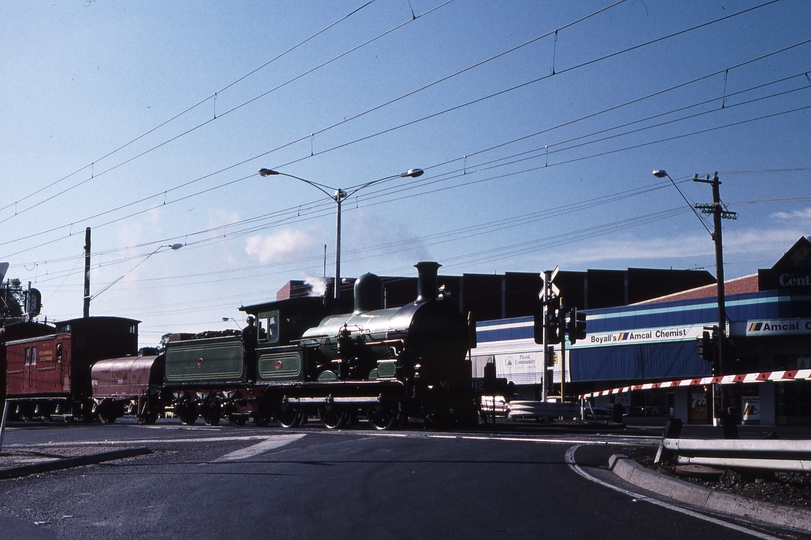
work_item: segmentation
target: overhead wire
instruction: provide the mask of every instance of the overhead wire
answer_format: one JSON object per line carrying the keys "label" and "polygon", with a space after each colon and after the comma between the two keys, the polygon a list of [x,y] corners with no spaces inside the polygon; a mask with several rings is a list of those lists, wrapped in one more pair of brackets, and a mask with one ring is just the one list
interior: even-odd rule
{"label": "overhead wire", "polygon": [[[547,33],[525,42],[518,46],[514,47],[490,57],[482,61],[476,63],[462,70],[460,70],[450,75],[441,78],[429,84],[407,93],[395,99],[374,107],[338,123],[333,124],[318,131],[315,133],[323,133],[337,126],[369,113],[382,107],[400,100],[439,83],[464,72],[484,64],[506,54],[536,41],[544,37],[551,35],[551,33]],[[221,173],[274,152],[289,145],[309,138],[312,134],[306,136],[277,147],[258,155],[241,161],[203,176],[194,179],[169,189],[152,195],[105,212],[85,219],[84,221],[98,217],[104,214],[114,212],[131,205],[138,204],[147,200],[165,195],[170,192],[203,180]],[[722,21],[759,8],[764,7],[774,2],[775,0],[762,4],[724,17],[683,30],[653,40],[624,49],[599,58],[590,60],[586,62],[570,67],[558,72],[558,74],[585,66],[623,53],[673,37],[700,28]],[[523,86],[537,82],[548,77],[549,76],[535,79],[493,94],[488,95],[483,98],[441,111],[437,113],[421,118],[417,120],[396,126],[393,128],[351,141],[344,144],[338,145],[321,152],[324,153],[346,147],[351,144],[355,144],[368,139],[369,138],[378,136],[382,134],[387,133],[395,129],[399,129],[411,125],[416,122],[420,122],[434,117],[440,114],[444,114],[457,109],[461,107],[465,107],[478,102],[482,99],[488,99],[502,94]],[[620,1],[598,10],[586,16],[565,25],[560,28],[567,28],[584,21],[621,3],[623,3]],[[740,63],[736,65],[726,69],[727,73],[730,69],[734,69],[741,66],[764,58],[773,54],[777,54],[789,49],[790,47],[788,47],[749,61]],[[272,60],[250,73],[254,73],[274,60]],[[713,75],[711,74],[689,82],[697,81]],[[295,163],[302,160],[294,160],[294,161],[286,163],[285,166]],[[299,44],[278,56],[280,57],[287,52],[296,48]],[[149,210],[149,209],[127,216],[128,217],[142,213]],[[27,237],[14,240],[12,241],[17,241],[30,238],[31,234]],[[119,220],[114,220],[101,225],[107,225]],[[377,37],[372,40],[365,42],[364,45],[369,43],[375,39],[377,39]],[[203,190],[203,191],[197,193],[200,194],[211,190]],[[337,58],[346,54],[346,52],[334,58]],[[164,141],[161,145],[167,144],[169,141]],[[436,9],[443,6],[446,4],[443,4],[433,9]],[[218,189],[224,186],[220,186],[211,189]],[[123,163],[128,162],[136,158],[132,158]],[[650,96],[656,95],[662,92],[658,92]],[[800,43],[791,47],[800,46]],[[20,254],[19,252],[11,254],[14,255]],[[173,137],[170,141],[175,139],[178,137]],[[55,229],[52,229],[46,232],[51,232]],[[41,244],[35,247],[42,247],[42,244]],[[678,84],[675,88],[682,86]],[[307,156],[307,158],[301,158],[306,159],[313,156]],[[10,242],[5,242],[0,244],[1,245]],[[386,34],[385,33],[378,36],[379,37]],[[608,112],[608,110],[598,113]],[[715,72],[714,74],[717,74],[721,72]],[[192,194],[191,196],[195,196],[197,194]],[[1,223],[6,220],[0,220]],[[232,85],[236,84],[236,80]],[[626,104],[620,105],[625,106]],[[59,227],[64,228],[65,226]],[[633,103],[633,101],[628,103]],[[579,121],[579,119],[574,121]],[[115,166],[120,166],[121,164]]]}
{"label": "overhead wire", "polygon": [[[114,149],[75,171],[3,207],[0,207],[0,211],[10,208],[25,200],[54,186],[86,169],[91,168],[97,163],[112,156],[188,113],[230,88],[290,53],[358,13],[363,9],[372,4],[375,0],[369,0],[364,4],[336,20],[297,43],[216,91],[136,137]],[[216,119],[215,117],[159,144],[140,154],[104,171],[98,175],[93,174],[87,179],[59,193],[25,209],[26,211],[67,192],[105,173],[115,169],[163,146],[207,124]],[[1,224],[11,218],[7,218],[0,221]],[[13,217],[23,212],[15,212]],[[446,4],[454,0],[446,0]]]}
{"label": "overhead wire", "polygon": [[[638,102],[643,99],[647,99],[684,86],[704,79],[708,77],[729,70],[727,69],[699,77],[687,82],[676,85],[664,90],[658,91],[616,106],[610,107],[601,111],[587,115],[577,119],[525,136],[504,143],[500,143],[489,148],[470,152],[470,156],[475,155],[511,144],[566,125],[571,125],[577,122]],[[83,219],[83,221],[94,219],[149,200],[164,195],[169,192],[221,173],[252,160],[252,158],[208,174],[165,191],[148,196],[133,202],[122,205],[114,209],[101,212]],[[811,42],[811,40],[807,40],[737,64],[731,68],[740,67],[769,57],[791,49]],[[170,204],[177,202],[215,190],[223,188],[252,177],[254,175],[249,175],[224,184],[196,192],[186,196],[174,200],[168,203]],[[702,102],[677,109],[625,124],[623,125],[630,125],[673,113],[682,110],[712,102],[718,98],[711,98]],[[788,80],[794,77],[801,77],[803,73],[787,77],[759,85],[727,95],[727,98],[767,86]],[[66,224],[61,226],[56,227],[20,238],[0,243],[0,246],[14,242],[27,239],[68,227]],[[167,204],[165,201],[164,204],[159,204],[137,212],[101,224],[100,226],[108,225],[127,218],[144,213]],[[592,137],[597,134],[618,129],[623,126],[615,126],[610,128],[571,139],[570,141]],[[544,146],[547,156],[549,153],[549,147],[563,144],[569,141],[565,141]],[[786,91],[790,92],[806,88],[807,87]],[[553,149],[552,153],[558,152],[562,150]],[[700,114],[707,114],[714,111],[707,111]],[[41,247],[47,244],[40,244],[34,247]],[[21,252],[17,252],[10,255],[16,255]],[[680,121],[680,118],[673,121]]]}
{"label": "overhead wire", "polygon": [[[246,178],[248,177],[245,177],[242,179]],[[214,189],[213,187],[212,189]]]}

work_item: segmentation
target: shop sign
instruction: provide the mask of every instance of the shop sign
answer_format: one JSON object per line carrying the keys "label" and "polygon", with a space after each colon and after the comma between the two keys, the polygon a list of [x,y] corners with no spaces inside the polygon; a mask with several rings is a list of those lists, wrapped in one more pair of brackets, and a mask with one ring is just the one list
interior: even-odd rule
{"label": "shop sign", "polygon": [[744,422],[749,421],[760,421],[760,409],[759,402],[760,400],[758,396],[742,396],[741,401],[742,419]]}
{"label": "shop sign", "polygon": [[796,335],[800,335],[811,334],[811,319],[773,319],[771,320],[753,320],[747,321],[745,335],[750,336]]}
{"label": "shop sign", "polygon": [[690,395],[690,400],[688,416],[690,422],[706,422],[709,420],[708,393],[704,388],[694,388]]}
{"label": "shop sign", "polygon": [[673,326],[648,329],[640,329],[625,331],[588,334],[584,340],[579,340],[571,348],[636,344],[694,340],[701,337],[704,330],[704,326]]}
{"label": "shop sign", "polygon": [[495,355],[496,370],[499,377],[503,377],[517,385],[524,384],[538,384],[541,382],[543,366],[543,356],[541,352],[526,352],[528,353],[500,354]]}

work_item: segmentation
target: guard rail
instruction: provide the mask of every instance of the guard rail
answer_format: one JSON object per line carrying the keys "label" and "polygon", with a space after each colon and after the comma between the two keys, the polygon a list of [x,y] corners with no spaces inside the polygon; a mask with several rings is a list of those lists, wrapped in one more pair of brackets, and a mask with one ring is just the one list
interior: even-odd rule
{"label": "guard rail", "polygon": [[744,468],[780,471],[811,472],[811,440],[747,439],[686,439],[678,437],[682,424],[669,421],[654,460],[655,464],[670,459],[680,464],[689,464],[711,466],[726,468]]}

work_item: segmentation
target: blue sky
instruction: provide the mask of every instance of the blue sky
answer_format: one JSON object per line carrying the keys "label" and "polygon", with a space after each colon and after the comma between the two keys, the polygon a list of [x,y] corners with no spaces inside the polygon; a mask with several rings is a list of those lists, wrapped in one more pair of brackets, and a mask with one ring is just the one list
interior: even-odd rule
{"label": "blue sky", "polygon": [[[713,244],[707,231],[668,179],[653,178],[651,170],[665,168],[691,203],[710,202],[711,187],[691,180],[719,172],[722,199],[739,219],[724,222],[725,270],[728,279],[770,267],[799,237],[811,233],[809,125],[811,118],[811,3],[804,1],[486,1],[398,0],[233,2],[59,1],[3,3],[0,7],[3,83],[0,90],[1,261],[10,262],[9,275],[39,288],[49,321],[82,316],[84,228],[92,228],[91,315],[124,315],[141,320],[141,345],[154,345],[165,332],[226,328],[243,321],[238,306],[270,300],[288,279],[317,279],[333,273],[335,250],[335,203],[313,187],[286,176],[260,177],[255,171],[264,166],[335,188],[366,186],[343,204],[342,274],[414,275],[413,263],[438,260],[445,274],[535,272],[547,269],[702,268],[715,274]],[[397,176],[411,167],[426,170],[415,180]]]}

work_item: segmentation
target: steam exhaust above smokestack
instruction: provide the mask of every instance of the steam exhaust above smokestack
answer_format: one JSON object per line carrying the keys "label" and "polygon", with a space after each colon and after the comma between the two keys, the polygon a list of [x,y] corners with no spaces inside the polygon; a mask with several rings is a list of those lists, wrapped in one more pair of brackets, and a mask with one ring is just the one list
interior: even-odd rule
{"label": "steam exhaust above smokestack", "polygon": [[441,265],[436,262],[420,262],[415,265],[418,271],[418,281],[417,288],[418,296],[415,303],[421,303],[430,300],[436,299],[438,294],[437,280],[438,274],[438,270]]}

